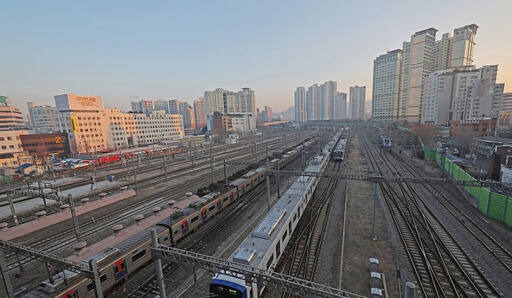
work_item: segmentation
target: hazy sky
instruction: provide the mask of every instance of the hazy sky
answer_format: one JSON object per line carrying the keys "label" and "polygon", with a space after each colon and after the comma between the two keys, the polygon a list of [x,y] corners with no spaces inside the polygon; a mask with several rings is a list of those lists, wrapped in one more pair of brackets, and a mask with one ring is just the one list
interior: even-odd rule
{"label": "hazy sky", "polygon": [[106,106],[128,109],[130,101],[137,96],[150,99],[180,99],[191,102],[208,90],[220,87],[232,90],[247,86],[255,89],[259,106],[270,105],[276,112],[292,105],[294,88],[336,79],[340,91],[347,91],[350,85],[367,85],[367,98],[371,98],[371,86],[373,59],[387,50],[398,48],[415,32],[430,27],[439,29],[438,36],[466,24],[476,23],[479,27],[476,40],[475,60],[477,65],[500,64],[498,81],[506,83],[506,90],[512,90],[512,24],[510,20],[512,1],[334,1],[125,1],[110,1],[1,1],[0,8],[2,24],[0,28],[0,95],[11,97],[15,106],[24,107],[27,100],[33,100],[40,104],[54,104],[53,95],[67,93],[102,95]]}

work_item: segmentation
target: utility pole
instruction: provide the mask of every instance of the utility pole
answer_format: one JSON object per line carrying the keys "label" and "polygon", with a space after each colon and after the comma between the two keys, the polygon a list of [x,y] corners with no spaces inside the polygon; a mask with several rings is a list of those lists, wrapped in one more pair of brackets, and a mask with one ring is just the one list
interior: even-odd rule
{"label": "utility pole", "polygon": [[[154,265],[155,273],[157,281],[159,287],[160,297],[167,297],[166,294],[165,284],[163,275],[161,259],[160,257],[155,257],[154,260]],[[160,247],[159,246],[158,240],[155,228],[151,229],[152,241],[152,247],[156,248]]]}
{"label": "utility pole", "polygon": [[13,199],[9,192],[7,192],[7,194],[9,202],[11,212],[12,218],[13,216],[13,220],[15,224],[16,225],[20,224],[19,223],[18,219],[16,215],[14,206],[13,201]]}
{"label": "utility pole", "polygon": [[211,184],[215,183],[214,182],[214,163],[211,144],[210,142],[210,162],[211,178]]}
{"label": "utility pole", "polygon": [[266,175],[266,190],[267,204],[267,208],[269,212],[270,210],[270,185],[268,173],[269,171],[269,167],[268,150],[268,146],[266,146]]}
{"label": "utility pole", "polygon": [[376,212],[377,194],[377,184],[375,181],[373,184],[373,203],[372,222],[372,227],[371,238],[372,240],[376,240],[377,239],[375,233],[375,228]]}
{"label": "utility pole", "polygon": [[81,242],[80,232],[79,227],[78,219],[76,215],[75,204],[74,206],[74,201],[71,194],[68,194],[68,197],[72,218],[74,230],[77,241],[77,243]]}
{"label": "utility pole", "polygon": [[140,160],[140,155],[137,155],[137,165],[134,166],[134,172],[135,188],[137,192],[138,190],[137,173],[138,165],[140,164],[141,158]]}
{"label": "utility pole", "polygon": [[225,158],[223,163],[224,167],[224,175],[225,185],[226,187],[228,183],[227,174],[227,169],[226,160]]}
{"label": "utility pole", "polygon": [[279,176],[279,166],[278,161],[275,162],[276,176],[275,174],[276,179],[275,179],[276,181],[278,197],[278,198],[282,197],[280,195]]}
{"label": "utility pole", "polygon": [[163,159],[163,165],[166,179],[168,178],[167,173],[167,169],[166,158],[166,154],[164,150]]}

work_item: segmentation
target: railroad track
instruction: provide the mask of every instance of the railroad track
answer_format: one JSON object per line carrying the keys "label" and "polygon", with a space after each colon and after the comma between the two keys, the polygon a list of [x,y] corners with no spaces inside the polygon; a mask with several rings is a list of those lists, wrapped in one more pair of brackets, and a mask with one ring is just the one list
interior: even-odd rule
{"label": "railroad track", "polygon": [[[244,196],[236,205],[230,206],[230,209],[221,213],[222,218],[206,229],[203,228],[193,233],[200,233],[199,239],[195,240],[192,244],[184,248],[188,250],[198,252],[206,247],[210,241],[217,237],[222,228],[240,219],[239,217],[251,207],[255,203],[255,199],[264,195],[266,191],[265,184],[261,183]],[[140,298],[147,297],[151,295],[159,295],[158,285],[154,273],[126,296]],[[163,267],[163,271],[164,279],[169,279],[173,273],[182,268],[182,264],[166,263]],[[277,188],[272,178],[270,187],[273,194]],[[296,162],[297,159],[285,167],[286,168],[291,166],[291,164]]]}
{"label": "railroad track", "polygon": [[[383,182],[380,187],[407,254],[422,293],[426,297],[498,297],[502,295],[485,276],[472,259],[450,234],[440,221],[423,202],[416,189],[407,184],[401,183],[397,187]],[[382,174],[386,172],[395,175],[404,175],[404,169],[398,167],[398,162],[389,160],[387,155],[377,149],[382,165],[378,163],[365,138],[363,136],[367,149],[367,156],[371,158],[372,166]]]}
{"label": "railroad track", "polygon": [[[309,206],[305,209],[305,213],[299,222],[298,227],[294,233],[287,248],[285,255],[291,256],[281,262],[275,270],[286,274],[308,280],[314,280],[316,271],[321,244],[328,221],[328,213],[333,194],[339,179],[330,178],[322,189],[317,189]],[[336,173],[341,169],[341,163],[329,163]],[[290,297],[290,294],[282,294],[282,297]]]}
{"label": "railroad track", "polygon": [[[505,269],[512,274],[512,253],[507,249],[495,238],[491,235],[483,228],[470,216],[465,212],[459,208],[440,190],[438,188],[431,185],[425,185],[431,192],[431,193],[444,208],[480,243],[490,254],[494,256],[497,261],[502,264]],[[402,164],[411,174],[415,174],[415,173],[411,165],[403,162]],[[398,159],[398,158],[393,152],[392,156]]]}
{"label": "railroad track", "polygon": [[[206,181],[210,181],[210,173],[206,173],[195,178],[193,183],[184,183],[176,187],[159,192],[153,196],[158,198],[148,202],[148,200],[142,200],[135,203],[116,210],[115,212],[98,217],[93,221],[89,221],[80,223],[81,237],[85,238],[101,231],[108,227],[118,224],[130,219],[135,215],[142,214],[155,207],[165,205],[169,199],[177,199],[186,192],[192,189],[209,185]],[[75,242],[74,229],[70,227],[56,234],[44,238],[37,241],[29,240],[21,242],[24,245],[47,252],[52,252],[64,247],[68,246]],[[28,257],[16,258],[15,254],[8,254],[8,266],[9,270],[13,270],[21,265],[25,265],[34,259]],[[214,171],[214,181],[222,180],[224,174],[223,169],[218,169]],[[228,170],[228,176],[229,176],[246,166],[231,166]],[[190,175],[195,174],[200,169],[185,174]],[[152,180],[147,183],[155,184],[158,181]],[[235,159],[243,159],[245,156],[239,156]],[[180,172],[180,178],[184,174]]]}

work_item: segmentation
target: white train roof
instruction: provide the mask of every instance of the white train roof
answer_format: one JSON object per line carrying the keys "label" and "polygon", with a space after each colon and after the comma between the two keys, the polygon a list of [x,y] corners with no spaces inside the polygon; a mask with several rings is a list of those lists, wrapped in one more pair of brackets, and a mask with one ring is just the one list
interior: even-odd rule
{"label": "white train roof", "polygon": [[[261,264],[268,250],[273,250],[274,243],[283,228],[288,228],[284,225],[293,214],[296,208],[302,201],[301,199],[307,190],[310,184],[314,182],[314,177],[308,177],[300,176],[295,181],[271,209],[264,218],[253,231],[242,243],[235,252],[231,255],[230,260],[244,264],[262,268],[265,264]],[[309,172],[321,172],[328,159],[328,151],[334,146],[335,142],[330,142],[324,149],[321,154],[318,154],[310,163],[305,170]]]}

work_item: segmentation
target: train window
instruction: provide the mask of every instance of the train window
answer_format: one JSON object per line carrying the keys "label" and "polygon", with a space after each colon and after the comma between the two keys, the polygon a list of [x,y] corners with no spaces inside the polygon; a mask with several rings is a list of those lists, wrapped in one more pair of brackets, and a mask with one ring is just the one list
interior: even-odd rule
{"label": "train window", "polygon": [[280,241],[278,241],[276,245],[276,255],[277,259],[279,257],[281,252],[280,249]]}
{"label": "train window", "polygon": [[117,274],[119,271],[118,267],[116,266],[114,266],[113,269],[115,274]]}
{"label": "train window", "polygon": [[208,210],[211,211],[215,209],[215,205],[213,205],[209,207]]}
{"label": "train window", "polygon": [[299,205],[298,211],[298,215],[300,218],[301,210]]}
{"label": "train window", "polygon": [[284,242],[288,234],[288,232],[286,229],[282,237],[282,241]]}
{"label": "train window", "polygon": [[88,291],[92,291],[94,288],[94,284],[92,281],[88,283],[87,288]]}
{"label": "train window", "polygon": [[267,262],[266,267],[266,269],[269,269],[272,264],[272,263],[274,259],[273,253],[270,258]]}
{"label": "train window", "polygon": [[107,280],[107,276],[108,275],[104,274],[100,276],[100,282],[103,283]]}
{"label": "train window", "polygon": [[297,214],[298,213],[294,214],[293,221],[295,222],[297,219]]}
{"label": "train window", "polygon": [[223,200],[224,202],[228,201],[229,197],[225,197]]}
{"label": "train window", "polygon": [[146,251],[145,250],[141,250],[141,251],[132,256],[132,262],[134,262],[134,263],[140,259],[145,256]]}
{"label": "train window", "polygon": [[291,236],[292,233],[292,221],[290,221],[289,224],[289,232]]}
{"label": "train window", "polygon": [[176,230],[175,229],[174,234],[177,234],[178,232],[178,230]]}
{"label": "train window", "polygon": [[191,223],[193,223],[198,220],[199,217],[197,216],[191,219]]}
{"label": "train window", "polygon": [[[169,237],[165,237],[164,240],[164,241],[168,241],[169,239]],[[125,263],[121,264],[124,265],[124,264]]]}

